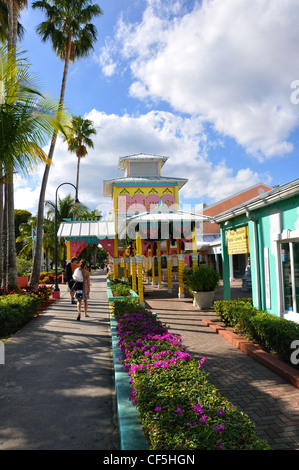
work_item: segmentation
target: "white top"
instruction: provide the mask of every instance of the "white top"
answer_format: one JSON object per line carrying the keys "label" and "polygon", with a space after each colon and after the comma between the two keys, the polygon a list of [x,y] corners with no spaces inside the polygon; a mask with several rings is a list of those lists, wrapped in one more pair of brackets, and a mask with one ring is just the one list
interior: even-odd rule
{"label": "white top", "polygon": [[81,268],[76,268],[73,274],[73,279],[79,282],[83,282],[83,274]]}

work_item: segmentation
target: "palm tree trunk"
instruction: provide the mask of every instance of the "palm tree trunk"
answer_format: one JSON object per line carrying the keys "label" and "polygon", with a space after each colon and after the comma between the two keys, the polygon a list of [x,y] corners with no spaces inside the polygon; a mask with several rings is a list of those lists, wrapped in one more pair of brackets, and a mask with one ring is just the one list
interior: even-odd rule
{"label": "palm tree trunk", "polygon": [[76,202],[78,199],[78,195],[79,183],[79,179],[80,163],[80,156],[78,156],[77,169],[76,186]]}
{"label": "palm tree trunk", "polygon": [[[50,170],[50,164],[52,161],[57,138],[57,134],[56,131],[53,135],[49,152],[48,157],[50,163],[46,164],[42,182],[39,201],[38,208],[37,218],[36,233],[36,244],[32,270],[30,280],[30,285],[34,287],[38,286],[40,277],[42,256],[43,230],[44,209],[46,189]],[[69,63],[70,51],[70,45],[69,45],[65,60],[59,104],[61,109],[63,107],[65,90],[67,76]]]}
{"label": "palm tree trunk", "polygon": [[7,263],[7,288],[10,290],[17,290],[18,288],[17,268],[16,261],[16,252],[15,229],[14,206],[14,191],[13,176],[13,172],[11,171],[8,179],[7,186],[8,192],[7,190],[8,223],[7,252],[8,250]]}
{"label": "palm tree trunk", "polygon": [[3,180],[3,169],[1,169],[0,172],[0,287],[2,286],[3,266],[3,224],[4,218],[3,214],[4,210],[3,203],[4,205],[3,189],[4,191]]}

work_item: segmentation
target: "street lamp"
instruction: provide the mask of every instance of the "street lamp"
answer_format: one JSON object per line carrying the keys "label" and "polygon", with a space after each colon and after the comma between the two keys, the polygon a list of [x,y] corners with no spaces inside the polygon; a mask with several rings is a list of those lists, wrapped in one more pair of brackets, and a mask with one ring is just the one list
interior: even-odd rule
{"label": "street lamp", "polygon": [[[71,183],[66,182],[59,185],[56,190],[55,203],[55,250],[54,254],[55,258],[55,287],[53,293],[53,298],[60,298],[60,291],[58,283],[58,269],[57,265],[58,261],[57,259],[58,243],[57,231],[58,233],[57,212],[57,199],[58,189],[63,185],[72,185],[75,190],[77,195],[77,189],[75,185]],[[79,201],[76,196],[76,198],[75,203],[79,203]]]}

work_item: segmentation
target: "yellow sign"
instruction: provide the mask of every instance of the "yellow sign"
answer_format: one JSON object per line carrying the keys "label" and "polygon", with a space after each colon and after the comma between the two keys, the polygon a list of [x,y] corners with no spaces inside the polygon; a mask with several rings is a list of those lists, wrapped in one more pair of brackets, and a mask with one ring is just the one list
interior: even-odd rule
{"label": "yellow sign", "polygon": [[249,226],[245,226],[238,229],[233,230],[229,230],[225,233],[227,233],[227,242],[228,254],[238,254],[249,253],[248,227]]}

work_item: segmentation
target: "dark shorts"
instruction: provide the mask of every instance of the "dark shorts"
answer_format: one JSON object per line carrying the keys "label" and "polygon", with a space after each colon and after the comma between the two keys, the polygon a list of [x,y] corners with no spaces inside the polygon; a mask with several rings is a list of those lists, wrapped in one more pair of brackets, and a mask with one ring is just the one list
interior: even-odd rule
{"label": "dark shorts", "polygon": [[71,289],[74,284],[75,281],[72,279],[68,282],[68,287]]}

